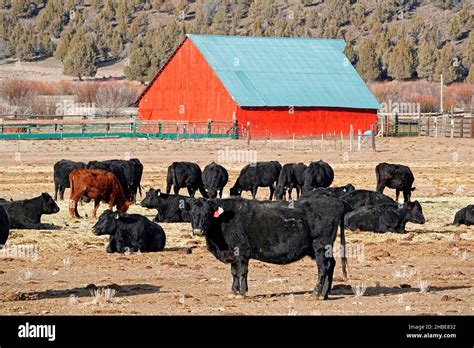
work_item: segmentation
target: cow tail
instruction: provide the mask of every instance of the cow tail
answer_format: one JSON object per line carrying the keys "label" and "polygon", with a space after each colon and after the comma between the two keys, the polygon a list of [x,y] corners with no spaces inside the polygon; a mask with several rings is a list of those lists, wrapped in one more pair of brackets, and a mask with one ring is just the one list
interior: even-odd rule
{"label": "cow tail", "polygon": [[341,254],[341,259],[342,271],[344,278],[347,278],[348,260],[347,262],[346,249],[345,232],[344,213],[341,218],[340,225],[340,234]]}

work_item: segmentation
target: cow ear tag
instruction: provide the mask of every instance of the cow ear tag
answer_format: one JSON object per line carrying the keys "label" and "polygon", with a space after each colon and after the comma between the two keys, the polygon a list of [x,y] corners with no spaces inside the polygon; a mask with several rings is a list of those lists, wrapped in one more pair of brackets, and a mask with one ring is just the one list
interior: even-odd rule
{"label": "cow ear tag", "polygon": [[219,207],[214,213],[213,215],[216,219],[217,218],[224,212],[223,208]]}
{"label": "cow ear tag", "polygon": [[160,196],[161,193],[158,189],[157,194],[157,196]]}
{"label": "cow ear tag", "polygon": [[114,217],[117,221],[118,220],[120,216],[119,215],[117,212]]}

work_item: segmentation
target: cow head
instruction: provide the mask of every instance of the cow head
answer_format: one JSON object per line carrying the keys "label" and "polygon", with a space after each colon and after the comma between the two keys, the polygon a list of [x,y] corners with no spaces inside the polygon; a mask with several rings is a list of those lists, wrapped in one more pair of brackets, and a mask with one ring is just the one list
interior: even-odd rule
{"label": "cow head", "polygon": [[100,216],[97,222],[93,227],[93,233],[96,235],[106,235],[104,234],[115,235],[117,228],[117,222],[120,218],[121,214],[120,212],[113,212],[107,209]]}
{"label": "cow head", "polygon": [[284,187],[282,186],[276,186],[275,189],[274,196],[275,194],[275,199],[279,200],[283,200],[285,193]]}
{"label": "cow head", "polygon": [[407,215],[408,221],[415,223],[422,224],[426,223],[425,222],[425,218],[423,214],[422,208],[419,202],[417,201],[412,201],[414,202],[409,202],[405,203],[405,206],[407,211]]}
{"label": "cow head", "polygon": [[234,216],[234,212],[227,212],[214,201],[203,199],[197,199],[191,204],[184,201],[180,201],[180,206],[181,210],[188,211],[191,217],[191,223],[194,235],[202,236],[207,234],[215,223],[227,222]]}
{"label": "cow head", "polygon": [[56,203],[51,196],[47,193],[42,193],[41,198],[41,210],[42,214],[54,214],[59,212],[60,210],[59,206]]}
{"label": "cow head", "polygon": [[152,188],[146,193],[145,197],[140,203],[141,206],[147,208],[155,208],[159,206],[161,197],[167,195],[162,193],[159,189],[156,190]]}

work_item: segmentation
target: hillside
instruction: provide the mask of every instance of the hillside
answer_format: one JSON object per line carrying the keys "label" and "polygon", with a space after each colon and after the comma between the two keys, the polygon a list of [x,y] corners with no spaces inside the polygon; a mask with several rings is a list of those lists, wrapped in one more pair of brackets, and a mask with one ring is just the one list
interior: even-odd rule
{"label": "hillside", "polygon": [[[437,81],[442,73],[446,83],[474,80],[474,38],[471,33],[474,23],[474,4],[467,0],[358,0],[224,0],[156,0],[150,1],[88,0],[1,0],[0,5],[0,56],[7,62],[24,62],[24,66],[44,66],[41,62],[53,56],[63,64],[63,74],[80,78],[108,74],[97,70],[113,66],[113,76],[117,76],[117,68],[121,68],[128,79],[147,82],[165,62],[186,33],[200,33],[234,35],[343,38],[347,41],[346,54],[366,81],[381,80],[424,80]],[[18,64],[3,64],[0,68],[1,76],[18,68]]]}

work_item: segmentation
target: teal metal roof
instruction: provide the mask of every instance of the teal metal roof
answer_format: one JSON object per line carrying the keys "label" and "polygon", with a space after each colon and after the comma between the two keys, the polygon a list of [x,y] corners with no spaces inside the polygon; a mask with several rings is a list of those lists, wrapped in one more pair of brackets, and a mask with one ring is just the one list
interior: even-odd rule
{"label": "teal metal roof", "polygon": [[201,35],[187,35],[201,53],[239,106],[316,106],[378,109],[380,105],[343,53],[345,46],[344,40],[302,38],[283,38]]}

